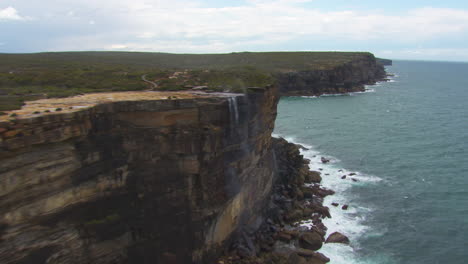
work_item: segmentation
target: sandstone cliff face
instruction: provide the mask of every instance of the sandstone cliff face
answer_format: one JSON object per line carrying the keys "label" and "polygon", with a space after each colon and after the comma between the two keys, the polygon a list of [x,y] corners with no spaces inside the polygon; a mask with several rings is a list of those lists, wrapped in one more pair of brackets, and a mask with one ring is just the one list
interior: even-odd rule
{"label": "sandstone cliff face", "polygon": [[320,70],[321,69],[302,71],[294,71],[278,73],[276,75],[277,82],[282,95],[297,95],[316,96],[324,94],[333,94],[354,92],[359,91],[364,91],[364,84],[373,84],[377,81],[384,79],[386,75],[385,70],[383,65],[377,62],[375,57],[371,54],[366,54],[350,62],[342,64],[332,69]]}
{"label": "sandstone cliff face", "polygon": [[216,95],[174,100],[112,101],[72,112],[64,112],[0,122],[0,263],[206,263],[218,255],[222,247],[239,228],[256,228],[260,223],[274,177],[274,161],[271,143],[278,98],[276,89],[268,88],[243,95]]}

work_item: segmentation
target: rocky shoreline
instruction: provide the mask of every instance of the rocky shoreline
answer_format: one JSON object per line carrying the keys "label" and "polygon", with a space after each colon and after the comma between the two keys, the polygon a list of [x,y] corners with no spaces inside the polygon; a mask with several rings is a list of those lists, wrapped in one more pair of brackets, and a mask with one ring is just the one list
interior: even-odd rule
{"label": "rocky shoreline", "polygon": [[[333,190],[323,188],[320,184],[322,179],[319,171],[309,171],[309,160],[305,159],[300,153],[302,146],[291,143],[282,138],[273,138],[273,145],[276,157],[278,173],[269,204],[267,216],[260,228],[254,232],[243,230],[237,234],[223,255],[216,263],[221,264],[229,264],[240,263],[244,264],[263,263],[311,263],[322,264],[331,261],[328,257],[318,252],[324,243],[349,243],[349,239],[342,234],[336,232],[325,238],[327,227],[322,223],[322,219],[331,217],[328,207],[323,205],[324,197],[334,194]],[[300,225],[301,221],[312,220],[312,227],[310,228]]]}

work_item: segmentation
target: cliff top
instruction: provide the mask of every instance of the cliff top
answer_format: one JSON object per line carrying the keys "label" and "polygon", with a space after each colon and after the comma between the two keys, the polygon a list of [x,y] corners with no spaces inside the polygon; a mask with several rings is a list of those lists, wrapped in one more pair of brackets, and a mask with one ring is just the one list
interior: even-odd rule
{"label": "cliff top", "polygon": [[51,115],[55,113],[68,113],[77,112],[98,105],[112,102],[135,101],[173,100],[174,99],[190,99],[197,98],[218,97],[231,96],[234,94],[193,92],[171,92],[149,91],[142,91],[132,92],[127,92],[93,93],[64,98],[58,98],[44,99],[26,102],[24,106],[20,109],[6,112],[7,115],[0,116],[0,122],[4,122],[13,120],[34,118],[47,115]]}
{"label": "cliff top", "polygon": [[66,97],[84,93],[128,91],[140,91],[149,89],[164,90],[184,90],[196,87],[206,87],[212,91],[227,91],[240,92],[247,87],[265,87],[275,82],[274,74],[278,72],[286,72],[308,70],[328,70],[356,60],[371,60],[375,59],[371,53],[363,52],[244,52],[225,54],[183,54],[128,52],[57,52],[55,53],[16,54],[0,54],[0,112],[20,108],[24,101],[28,101],[54,97]]}

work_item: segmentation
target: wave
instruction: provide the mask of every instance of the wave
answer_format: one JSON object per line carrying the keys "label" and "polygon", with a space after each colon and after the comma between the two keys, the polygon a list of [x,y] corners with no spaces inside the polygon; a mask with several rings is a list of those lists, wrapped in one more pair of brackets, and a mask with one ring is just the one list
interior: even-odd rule
{"label": "wave", "polygon": [[[353,92],[349,93],[351,95],[358,94],[371,93],[375,92],[375,89],[369,88],[368,89],[367,85],[364,91]],[[376,84],[377,85],[371,85],[374,86],[380,86]]]}
{"label": "wave", "polygon": [[[327,256],[331,259],[330,264],[360,263],[358,252],[360,247],[358,242],[359,238],[369,233],[372,229],[365,224],[366,217],[374,210],[357,204],[352,204],[353,195],[349,190],[354,186],[366,184],[374,184],[383,180],[378,177],[364,174],[358,171],[353,171],[340,167],[340,160],[332,156],[324,155],[318,151],[311,145],[297,141],[294,137],[277,134],[273,134],[274,137],[282,137],[292,143],[301,145],[306,149],[301,149],[301,153],[305,158],[310,160],[309,169],[315,171],[320,171],[322,178],[321,185],[326,188],[334,190],[336,194],[325,197],[323,205],[329,207],[332,218],[325,218],[322,221],[327,228],[327,236],[335,232],[339,232],[349,237],[351,244],[347,245],[333,243],[325,244],[319,251]],[[310,227],[312,227],[312,221],[303,221],[300,225]],[[331,162],[324,164],[321,160],[322,156]],[[340,208],[345,204],[349,206],[347,210]],[[337,207],[332,204],[339,204]]]}

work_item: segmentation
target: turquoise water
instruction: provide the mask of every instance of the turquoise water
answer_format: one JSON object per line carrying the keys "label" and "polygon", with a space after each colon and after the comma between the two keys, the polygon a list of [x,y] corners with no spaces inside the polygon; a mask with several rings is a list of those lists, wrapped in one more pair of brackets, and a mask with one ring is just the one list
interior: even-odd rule
{"label": "turquoise water", "polygon": [[[351,246],[337,245],[326,245],[321,251],[332,259],[331,264],[352,263],[468,263],[468,63],[420,62],[395,61],[393,66],[387,67],[387,72],[395,74],[393,81],[370,86],[368,92],[341,96],[331,96],[315,98],[290,97],[281,99],[275,133],[298,143],[308,145],[311,149],[302,153],[312,160],[311,169],[323,169],[324,185],[338,191],[337,195],[327,198],[325,202],[331,209],[333,218],[325,221],[331,231],[340,231],[351,237]],[[345,211],[331,206],[331,202],[348,203],[351,209]],[[318,159],[322,156],[332,158],[332,164],[322,165]],[[357,173],[355,182],[348,177],[344,180],[340,177],[351,172]]]}

